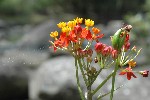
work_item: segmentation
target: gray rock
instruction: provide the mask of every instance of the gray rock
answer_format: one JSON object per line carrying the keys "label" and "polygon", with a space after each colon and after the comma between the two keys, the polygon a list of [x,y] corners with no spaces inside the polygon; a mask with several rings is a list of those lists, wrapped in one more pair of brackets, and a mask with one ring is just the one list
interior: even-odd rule
{"label": "gray rock", "polygon": [[55,25],[59,22],[56,20],[49,20],[45,22],[42,22],[44,23],[38,25],[33,29],[29,32],[24,35],[17,43],[17,46],[23,48],[39,48],[41,46],[46,44],[47,45],[49,44],[48,40],[50,39],[49,34],[51,31],[55,31],[57,29],[57,25]]}
{"label": "gray rock", "polygon": [[6,28],[6,24],[7,25],[5,21],[0,19],[0,30],[2,28]]}
{"label": "gray rock", "polygon": [[[69,100],[70,98],[73,100],[78,100],[79,98],[79,97],[76,86],[75,74],[75,70],[74,61],[73,59],[69,57],[70,58],[65,57],[61,57],[61,58],[50,59],[50,60],[42,64],[39,68],[36,73],[34,73],[30,80],[29,85],[29,93],[30,99],[37,100],[40,98],[44,100],[45,99],[47,100],[48,98],[52,100]],[[41,95],[45,95],[48,94],[48,96],[43,96]],[[60,96],[62,97],[57,97]],[[68,93],[69,91],[69,95]]]}
{"label": "gray rock", "polygon": [[26,51],[20,50],[12,49],[10,50],[5,50],[5,51],[0,57],[0,81],[1,79],[0,86],[0,100],[23,100],[28,99],[28,79],[32,72],[36,69],[37,69],[40,64],[41,63],[46,59],[48,58],[48,54],[43,52],[37,51],[30,51],[24,50]]}
{"label": "gray rock", "polygon": [[114,20],[110,21],[107,25],[99,24],[94,27],[96,27],[100,28],[102,33],[104,33],[105,36],[104,37],[108,38],[113,35],[116,31],[122,27],[123,23],[123,21],[121,20]]}
{"label": "gray rock", "polygon": [[[61,58],[50,59],[50,60],[43,63],[35,73],[32,74],[34,75],[30,78],[29,85],[29,95],[30,99],[36,100],[40,99],[45,100],[70,100],[80,100],[79,97],[77,90],[76,84],[74,62],[73,58],[69,57],[59,57]],[[126,99],[133,100],[147,100],[150,96],[149,97],[150,91],[149,93],[150,84],[149,86],[150,78],[143,78],[142,76],[138,76],[138,78],[137,79],[133,79],[129,81],[126,78],[126,76],[121,76],[117,75],[116,82],[116,87],[118,87],[122,85],[125,85],[114,93],[114,100],[128,100]],[[97,79],[94,84],[92,88],[96,88],[99,83],[112,71],[110,70],[103,70],[102,73]],[[95,94],[98,96],[100,93],[103,94],[109,92],[111,87],[111,80],[109,80],[107,84],[98,92],[99,94]],[[84,91],[86,91],[83,80],[81,82],[81,87],[82,85]],[[104,100],[109,100],[109,96],[108,96],[104,98],[102,99]],[[81,79],[81,75],[80,73],[80,77]]]}

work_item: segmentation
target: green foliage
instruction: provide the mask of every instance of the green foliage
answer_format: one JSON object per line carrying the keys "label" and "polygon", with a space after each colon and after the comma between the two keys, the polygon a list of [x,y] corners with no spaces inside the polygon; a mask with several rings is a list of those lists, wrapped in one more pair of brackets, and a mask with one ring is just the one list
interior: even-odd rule
{"label": "green foliage", "polygon": [[91,17],[95,19],[103,19],[104,21],[110,19],[118,19],[122,18],[123,15],[130,12],[135,13],[139,11],[140,11],[141,7],[145,0],[0,0],[0,14],[15,15],[22,14],[27,15],[31,13],[38,13],[49,14],[51,11],[56,12],[63,13],[61,12],[69,13],[73,13],[79,15],[80,15],[83,17]]}
{"label": "green foliage", "polygon": [[32,7],[31,3],[32,4],[30,0],[1,0],[0,3],[0,13],[3,14],[9,14],[7,15],[11,14],[10,15],[25,14],[30,12],[31,10],[31,5]]}
{"label": "green foliage", "polygon": [[139,11],[140,11],[141,7],[141,6],[144,2],[144,0],[56,0],[57,3],[58,1],[58,3],[64,10],[65,11],[73,13],[75,13],[84,17],[87,17],[94,18],[94,20],[104,19],[102,20],[105,21],[106,21],[114,19],[121,19],[123,15],[124,16],[127,13],[135,13]]}
{"label": "green foliage", "polygon": [[147,16],[145,15],[143,15],[139,13],[140,14],[138,14],[131,16],[126,16],[126,18],[124,18],[128,21],[127,22],[134,26],[134,30],[133,28],[134,33],[136,33],[136,37],[147,37],[148,34],[150,30],[149,28],[150,24],[150,22],[149,24],[150,20],[148,20]]}
{"label": "green foliage", "polygon": [[34,3],[33,7],[36,12],[46,12],[47,9],[51,9],[51,7],[53,4],[55,0],[35,0],[33,1],[37,3]]}
{"label": "green foliage", "polygon": [[150,0],[146,0],[146,2],[144,6],[144,9],[150,12]]}
{"label": "green foliage", "polygon": [[[63,17],[63,13],[73,13],[74,15],[78,15],[79,17],[90,18],[94,19],[97,23],[104,23],[110,21],[108,20],[117,19],[122,19],[123,16],[129,14],[135,14],[140,11],[141,13],[142,11],[143,4],[145,0],[0,0],[0,16],[4,17],[6,19],[8,17],[12,19],[18,19],[15,21],[19,20],[22,23],[29,21],[29,20],[32,21],[30,18],[33,16],[31,15],[54,15],[58,17],[62,17]],[[150,7],[149,9],[150,1],[148,0],[146,0],[146,3],[144,7],[147,11],[149,11]],[[147,14],[147,19],[150,19],[150,15],[148,12]]]}
{"label": "green foliage", "polygon": [[146,0],[145,4],[142,6],[143,8],[141,12],[143,13],[138,13],[135,15],[127,15],[125,16],[125,20],[133,26],[134,26],[133,31],[135,34],[135,38],[138,38],[138,40],[140,36],[141,40],[143,37],[143,39],[148,37],[150,33],[150,27],[149,29],[150,23],[150,0]]}

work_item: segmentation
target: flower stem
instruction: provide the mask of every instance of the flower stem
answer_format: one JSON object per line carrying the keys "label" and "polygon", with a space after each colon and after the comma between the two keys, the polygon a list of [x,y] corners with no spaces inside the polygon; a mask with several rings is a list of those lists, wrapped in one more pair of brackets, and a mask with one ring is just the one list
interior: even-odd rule
{"label": "flower stem", "polygon": [[80,59],[78,59],[78,63],[83,77],[84,81],[86,85],[87,86],[88,86],[88,82],[83,69],[83,66]]}
{"label": "flower stem", "polygon": [[116,59],[116,63],[114,71],[112,78],[112,86],[111,91],[110,100],[114,99],[113,98],[114,91],[115,79],[116,73],[118,69],[118,59]]}
{"label": "flower stem", "polygon": [[92,100],[92,96],[91,89],[91,85],[87,87],[88,92],[87,95],[87,100]]}
{"label": "flower stem", "polygon": [[[101,100],[101,98],[106,96],[111,93],[111,91],[103,95],[98,96],[97,99],[100,100]],[[115,91],[119,89],[125,85],[122,85],[120,86],[113,91]]]}
{"label": "flower stem", "polygon": [[81,99],[82,100],[84,100],[84,96],[82,91],[81,88],[79,80],[78,71],[77,58],[75,58],[75,62],[76,70],[76,77],[78,89]]}
{"label": "flower stem", "polygon": [[115,72],[113,72],[100,84],[92,93],[93,96],[105,83],[111,78],[111,77],[114,73]]}

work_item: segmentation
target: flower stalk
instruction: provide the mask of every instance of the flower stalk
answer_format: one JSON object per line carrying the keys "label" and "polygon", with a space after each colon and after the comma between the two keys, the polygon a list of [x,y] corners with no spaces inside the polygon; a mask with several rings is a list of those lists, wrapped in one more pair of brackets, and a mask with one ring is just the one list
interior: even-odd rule
{"label": "flower stalk", "polygon": [[111,89],[110,100],[114,99],[113,98],[114,91],[115,81],[116,74],[119,66],[119,62],[118,64],[119,60],[119,56],[117,60],[116,58],[116,63],[113,75],[112,76],[112,88]]}
{"label": "flower stalk", "polygon": [[77,85],[80,96],[82,100],[85,100],[84,97],[80,84],[78,71],[77,58],[75,58],[75,62],[76,70],[76,75]]}

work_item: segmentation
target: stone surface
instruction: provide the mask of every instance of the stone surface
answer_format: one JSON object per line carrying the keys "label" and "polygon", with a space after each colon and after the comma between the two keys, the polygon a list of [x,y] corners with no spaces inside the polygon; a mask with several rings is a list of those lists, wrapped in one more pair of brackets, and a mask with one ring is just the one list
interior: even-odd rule
{"label": "stone surface", "polygon": [[17,46],[23,48],[39,48],[44,45],[48,45],[49,44],[48,39],[49,41],[49,34],[51,31],[55,31],[57,28],[56,24],[59,22],[56,20],[46,20],[48,21],[44,22],[43,23],[38,25],[29,32],[24,35],[17,43]]}
{"label": "stone surface", "polygon": [[[51,59],[43,63],[35,73],[34,73],[29,82],[29,95],[31,99],[35,100],[39,99],[43,100],[58,100],[62,99],[63,100],[72,100],[72,96],[75,100],[79,100],[76,84],[75,74],[74,61],[72,57],[58,57],[54,59]],[[117,75],[116,83],[116,87],[118,87],[122,85],[125,85],[114,93],[114,100],[147,100],[150,96],[149,97],[150,91],[149,92],[150,87],[149,82],[150,82],[150,78],[143,78],[143,77],[139,75],[137,79],[133,79],[129,81],[126,78],[126,76],[121,76]],[[93,88],[96,88],[99,83],[112,71],[110,70],[103,70],[102,73],[95,82],[93,86]],[[111,87],[111,79],[102,89],[102,90],[98,92],[103,94],[109,92]],[[86,91],[83,80],[82,79],[81,86],[82,86],[84,91]],[[104,98],[102,99],[104,100],[109,100],[109,96],[108,96]],[[68,93],[71,93],[69,97],[68,98]],[[80,76],[81,78],[81,73]],[[75,91],[76,89],[76,92],[73,91]],[[63,93],[63,97],[62,95]]]}
{"label": "stone surface", "polygon": [[[33,75],[30,80],[29,85],[29,93],[30,99],[36,100],[40,98],[42,98],[42,100],[46,99],[47,100],[49,99],[54,100],[71,100],[69,99],[75,100],[79,100],[79,96],[77,91],[76,88],[76,81],[74,75],[75,77],[75,67],[73,64],[74,61],[73,60],[71,57],[67,58],[68,57],[62,57],[60,58],[50,59],[50,60],[42,64],[37,71],[38,72],[33,73]],[[47,96],[44,95],[48,94],[47,95]],[[60,96],[62,97],[57,97]]]}
{"label": "stone surface", "polygon": [[48,58],[48,54],[46,53],[41,52],[37,51],[30,51],[24,50],[26,51],[20,50],[12,49],[10,50],[6,50],[1,54],[0,59],[0,81],[1,79],[0,86],[0,100],[23,100],[28,99],[28,80],[31,74],[40,64],[41,63]]}

